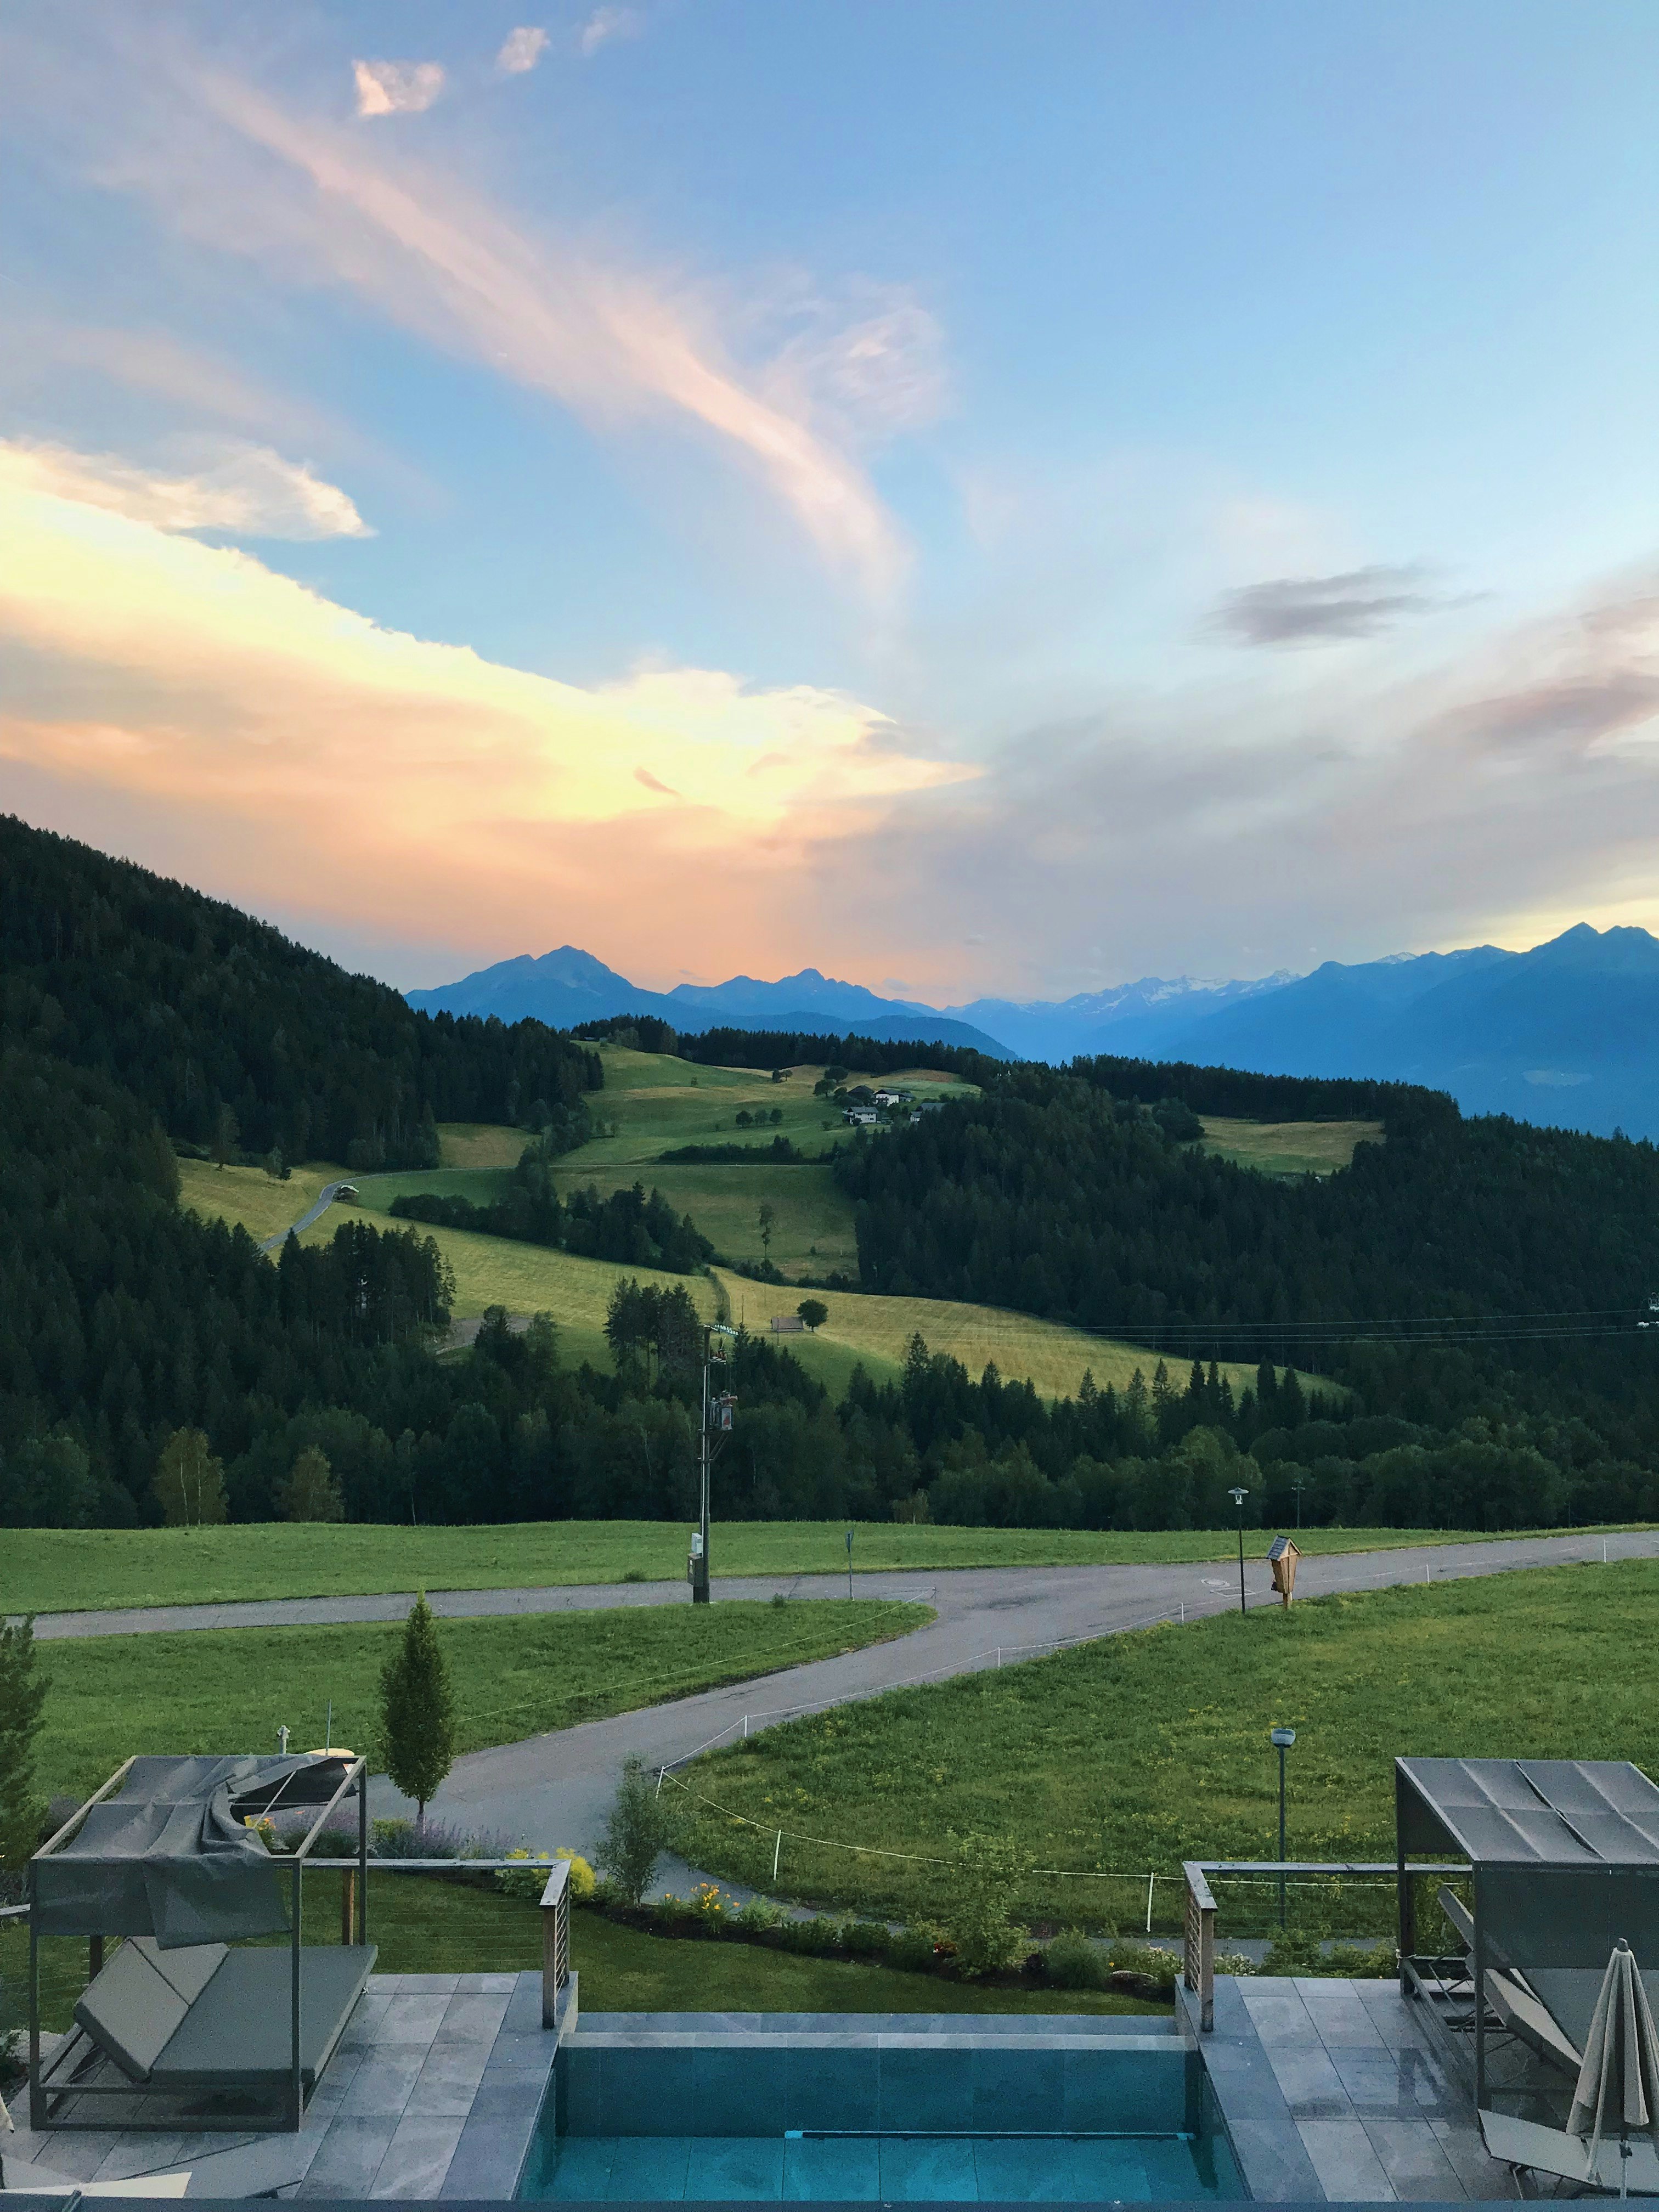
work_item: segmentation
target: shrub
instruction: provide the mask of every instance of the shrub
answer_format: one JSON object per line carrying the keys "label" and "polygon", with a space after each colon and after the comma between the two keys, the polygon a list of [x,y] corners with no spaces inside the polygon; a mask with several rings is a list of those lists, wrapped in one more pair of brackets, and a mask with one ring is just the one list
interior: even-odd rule
{"label": "shrub", "polygon": [[1398,1953],[1392,1941],[1385,1938],[1371,1945],[1339,1944],[1326,1951],[1317,1934],[1304,1930],[1282,1931],[1272,1944],[1260,1971],[1271,1976],[1327,1975],[1349,1978],[1387,1978],[1398,1971]]}
{"label": "shrub", "polygon": [[503,1855],[525,1864],[521,1868],[497,1869],[493,1878],[496,1888],[506,1895],[531,1902],[540,1902],[551,1867],[558,1859],[569,1862],[570,1872],[568,1893],[574,1902],[587,1902],[594,1898],[597,1885],[590,1863],[566,1846],[548,1854],[516,1847]]}
{"label": "shrub", "polygon": [[932,1970],[937,1963],[938,1931],[929,1927],[910,1927],[889,1941],[888,1963],[902,1971],[925,1972]]}
{"label": "shrub", "polygon": [[1121,1938],[1112,1943],[1110,1954],[1113,1971],[1133,1975],[1163,1992],[1172,1991],[1182,1964],[1175,1954],[1159,1946]]}
{"label": "shrub", "polygon": [[598,1859],[623,1901],[637,1906],[653,1880],[669,1838],[669,1817],[637,1755],[628,1757],[608,1820]]}
{"label": "shrub", "polygon": [[787,1917],[782,1907],[769,1899],[757,1895],[742,1906],[734,1917],[734,1924],[748,1934],[767,1934],[779,1928]]}
{"label": "shrub", "polygon": [[851,1918],[843,1924],[840,1932],[842,1944],[850,1957],[868,1959],[884,1956],[890,1949],[892,1939],[886,1926],[879,1922]]}
{"label": "shrub", "polygon": [[1112,1966],[1109,1956],[1077,1929],[1069,1929],[1054,1937],[1042,1950],[1042,1958],[1047,1978],[1057,1987],[1073,1990],[1104,1989]]}
{"label": "shrub", "polygon": [[1012,1920],[1010,1909],[1019,1880],[1027,1869],[1027,1856],[1012,1838],[972,1833],[958,1838],[953,1887],[945,1922],[965,1971],[971,1974],[992,1973],[1010,1965],[1026,1939]]}
{"label": "shrub", "polygon": [[1255,1961],[1246,1954],[1223,1953],[1215,1954],[1212,1971],[1217,1974],[1235,1977],[1255,1975],[1260,1970]]}

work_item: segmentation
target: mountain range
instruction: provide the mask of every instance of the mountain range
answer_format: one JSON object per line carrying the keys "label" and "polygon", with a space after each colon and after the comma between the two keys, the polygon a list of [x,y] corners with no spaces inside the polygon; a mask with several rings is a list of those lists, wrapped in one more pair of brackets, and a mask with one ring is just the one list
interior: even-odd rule
{"label": "mountain range", "polygon": [[588,954],[571,947],[502,962],[448,986],[406,994],[417,1008],[542,1019],[558,1028],[623,1012],[653,1012],[688,1034],[723,1024],[967,1044],[995,1056],[1062,1061],[1085,1053],[1222,1065],[1270,1074],[1378,1077],[1449,1090],[1468,1113],[1505,1112],[1520,1120],[1598,1133],[1659,1138],[1659,939],[1637,927],[1596,930],[1583,923],[1525,952],[1489,945],[1348,965],[1329,961],[1310,974],[1219,981],[1152,978],[1051,1003],[983,999],[940,1010],[878,995],[809,969],[772,983],[741,975],[714,987],[682,985],[664,994],[640,989]]}

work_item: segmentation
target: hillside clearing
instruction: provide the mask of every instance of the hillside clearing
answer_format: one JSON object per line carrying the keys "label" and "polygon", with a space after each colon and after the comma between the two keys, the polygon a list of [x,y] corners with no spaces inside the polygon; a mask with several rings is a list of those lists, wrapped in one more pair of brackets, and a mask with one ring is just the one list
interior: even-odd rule
{"label": "hillside clearing", "polygon": [[[415,1528],[379,1524],[245,1523],[194,1529],[8,1530],[0,1583],[0,1614],[382,1593],[601,1584],[632,1578],[683,1583],[688,1528],[683,1521],[603,1520]],[[1009,1566],[1134,1565],[1231,1559],[1237,1537],[1232,1530],[1139,1533],[970,1528],[875,1522],[854,1524],[854,1572]],[[722,1577],[845,1575],[845,1522],[720,1522],[714,1551],[716,1597]],[[1404,1529],[1320,1528],[1297,1533],[1308,1557],[1432,1542],[1485,1541],[1478,1534]]]}
{"label": "hillside clearing", "polygon": [[[1650,1644],[1659,1609],[1659,1562],[1635,1561],[1393,1589],[1111,1637],[1060,1655],[927,1688],[902,1691],[769,1731],[685,1771],[690,1787],[759,1828],[694,1806],[683,1845],[699,1864],[729,1879],[769,1881],[777,1829],[785,1830],[779,1890],[899,1917],[939,1910],[951,1871],[796,1842],[799,1834],[949,1860],[952,1835],[980,1831],[1018,1837],[1034,1864],[1129,1879],[1062,1881],[1029,1874],[1021,1883],[1022,1910],[1032,1918],[1123,1924],[1145,1911],[1148,1870],[1165,1875],[1161,1924],[1178,1925],[1183,1858],[1270,1858],[1276,1850],[1276,1769],[1267,1732],[1282,1723],[1297,1731],[1288,1769],[1291,1856],[1343,1862],[1393,1860],[1393,1761],[1397,1754],[1630,1759],[1651,1771],[1659,1759],[1659,1726],[1644,1669],[1630,1658]],[[1391,1907],[1380,1891],[1366,1924],[1385,1929]],[[1250,1892],[1226,1893],[1235,1929]]]}
{"label": "hillside clearing", "polygon": [[1383,1141],[1384,1131],[1381,1122],[1361,1121],[1314,1121],[1267,1123],[1204,1115],[1204,1150],[1273,1176],[1307,1174],[1326,1176],[1350,1164],[1358,1143]]}

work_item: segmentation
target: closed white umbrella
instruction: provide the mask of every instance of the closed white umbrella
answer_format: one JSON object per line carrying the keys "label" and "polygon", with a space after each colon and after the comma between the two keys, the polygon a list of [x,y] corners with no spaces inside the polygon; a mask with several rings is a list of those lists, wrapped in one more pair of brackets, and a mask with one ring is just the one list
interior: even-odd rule
{"label": "closed white umbrella", "polygon": [[1568,2121],[1568,2131],[1589,2139],[1589,2168],[1594,2174],[1601,2136],[1610,2128],[1618,2131],[1621,2143],[1621,2196],[1626,2193],[1624,2161],[1628,2160],[1628,2136],[1632,2130],[1648,2133],[1659,2146],[1659,2034],[1636,1960],[1626,1942],[1620,1938],[1610,1959],[1594,2013]]}

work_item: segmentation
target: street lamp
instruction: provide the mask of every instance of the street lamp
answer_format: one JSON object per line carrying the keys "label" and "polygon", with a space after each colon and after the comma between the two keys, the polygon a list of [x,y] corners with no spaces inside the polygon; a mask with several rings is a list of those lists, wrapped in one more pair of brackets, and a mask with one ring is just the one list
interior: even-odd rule
{"label": "street lamp", "polygon": [[710,1366],[726,1364],[725,1352],[713,1347],[714,1336],[734,1337],[738,1332],[726,1325],[716,1323],[706,1326],[702,1367],[702,1425],[700,1441],[700,1520],[689,1565],[693,1604],[708,1604],[710,1601],[710,1472],[714,1459],[732,1427],[735,1400],[729,1391],[710,1400]]}
{"label": "street lamp", "polygon": [[1238,1552],[1240,1609],[1243,1615],[1246,1610],[1244,1560],[1243,1540],[1243,1505],[1249,1491],[1242,1487],[1234,1487],[1229,1492],[1236,1506],[1238,1516]]}
{"label": "street lamp", "polygon": [[1306,1478],[1297,1478],[1291,1485],[1297,1501],[1297,1511],[1296,1526],[1299,1531],[1302,1527],[1303,1493],[1307,1486]]}
{"label": "street lamp", "polygon": [[1296,1741],[1295,1729],[1277,1725],[1270,1732],[1270,1741],[1277,1750],[1279,1761],[1279,1921],[1281,1930],[1285,1928],[1286,1918],[1285,1863],[1286,1849],[1286,1822],[1285,1814],[1286,1782],[1285,1754]]}

